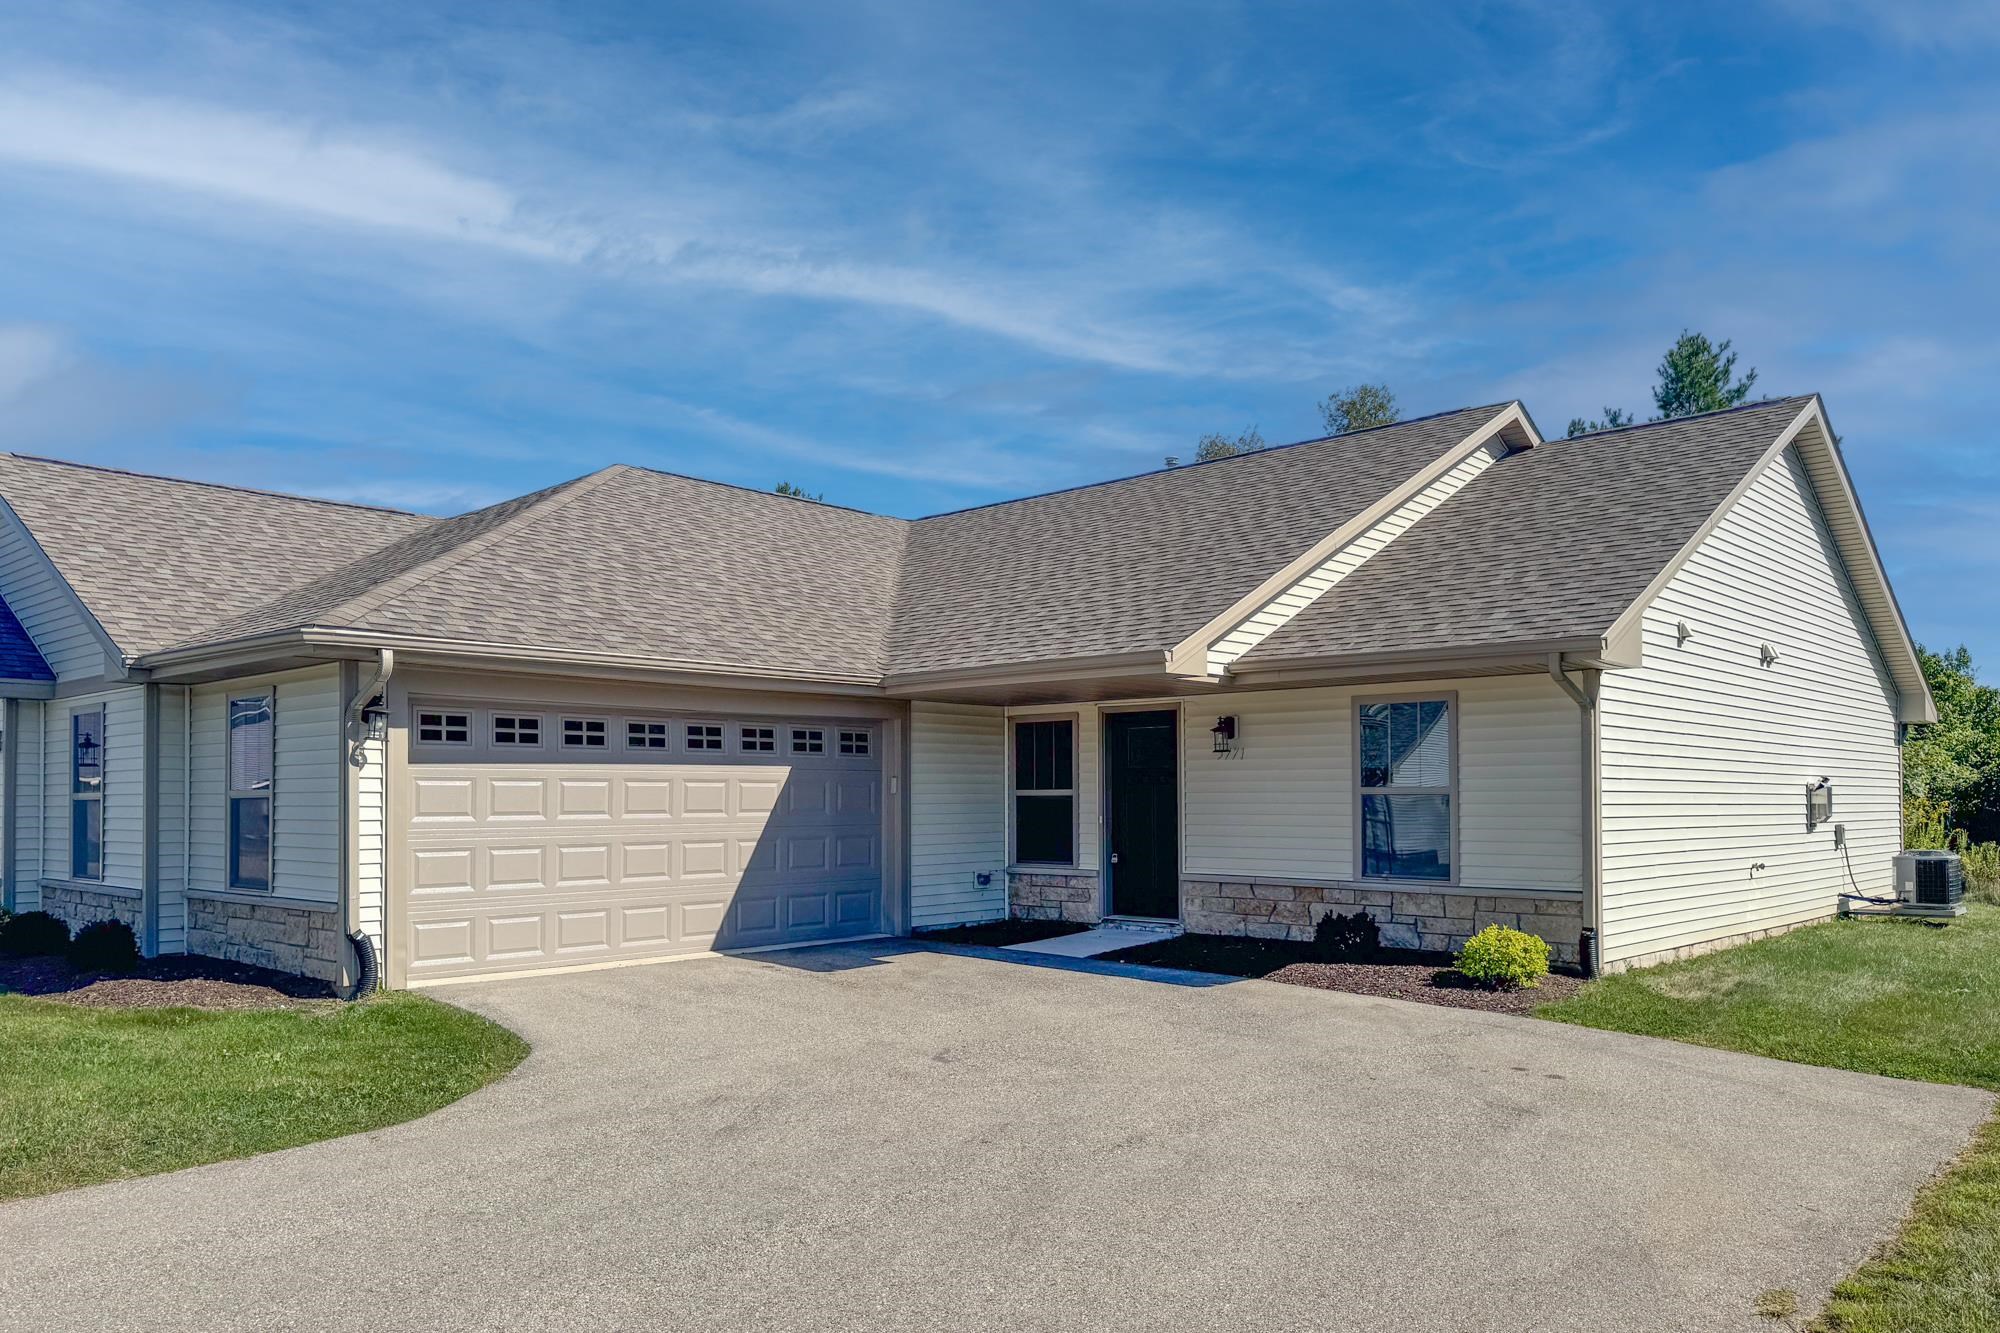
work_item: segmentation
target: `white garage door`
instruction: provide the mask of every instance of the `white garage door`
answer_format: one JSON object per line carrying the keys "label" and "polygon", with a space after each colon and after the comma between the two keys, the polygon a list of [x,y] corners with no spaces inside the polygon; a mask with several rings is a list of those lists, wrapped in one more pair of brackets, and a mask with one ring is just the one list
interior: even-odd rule
{"label": "white garage door", "polygon": [[866,721],[653,714],[522,708],[503,704],[420,701],[413,706],[400,932],[409,981],[849,937],[878,931],[882,917],[880,726]]}

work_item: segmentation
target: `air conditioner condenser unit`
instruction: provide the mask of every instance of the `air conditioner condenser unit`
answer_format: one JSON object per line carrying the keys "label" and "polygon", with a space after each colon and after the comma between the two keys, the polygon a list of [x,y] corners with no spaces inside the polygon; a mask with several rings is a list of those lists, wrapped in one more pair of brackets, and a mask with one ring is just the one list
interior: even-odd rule
{"label": "air conditioner condenser unit", "polygon": [[1952,852],[1932,850],[1901,851],[1894,857],[1894,883],[1898,914],[1930,916],[1960,916],[1965,914],[1963,869],[1960,857]]}

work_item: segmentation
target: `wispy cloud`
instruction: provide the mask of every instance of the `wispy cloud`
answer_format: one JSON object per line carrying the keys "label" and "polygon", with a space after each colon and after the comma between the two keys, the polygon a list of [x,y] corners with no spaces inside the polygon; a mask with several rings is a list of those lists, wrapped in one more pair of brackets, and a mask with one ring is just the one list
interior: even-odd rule
{"label": "wispy cloud", "polygon": [[332,127],[317,127],[211,105],[130,95],[73,81],[44,77],[0,82],[0,158],[58,169],[90,172],[254,204],[333,222],[490,246],[544,258],[565,257],[564,244],[522,227],[517,197],[499,184],[447,168],[420,150],[365,139]]}
{"label": "wispy cloud", "polygon": [[219,387],[160,369],[118,365],[89,355],[67,332],[46,326],[0,323],[0,449],[40,453],[87,446],[114,437],[142,440],[214,413],[224,404]]}

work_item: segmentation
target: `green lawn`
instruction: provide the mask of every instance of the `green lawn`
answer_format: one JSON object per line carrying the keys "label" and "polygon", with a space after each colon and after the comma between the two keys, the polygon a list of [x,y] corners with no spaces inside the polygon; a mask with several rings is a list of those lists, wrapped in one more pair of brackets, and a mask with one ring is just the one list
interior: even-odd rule
{"label": "green lawn", "polygon": [[191,1009],[108,1010],[0,994],[0,1200],[224,1160],[387,1126],[444,1106],[511,1070],[528,1051],[516,1035],[472,1014],[406,992],[351,1005],[311,1011],[208,1012]]}
{"label": "green lawn", "polygon": [[[1574,996],[1536,1011],[1544,1018],[1713,1046],[1783,1059],[1918,1080],[1971,1085],[2000,1091],[2000,907],[1973,905],[1967,917],[1941,931],[1907,920],[1836,921],[1685,962],[1599,980]],[[1909,1222],[1892,1246],[1837,1289],[1816,1327],[1853,1333],[2000,1333],[2000,1118],[1995,1118],[1954,1168],[1920,1194]]]}

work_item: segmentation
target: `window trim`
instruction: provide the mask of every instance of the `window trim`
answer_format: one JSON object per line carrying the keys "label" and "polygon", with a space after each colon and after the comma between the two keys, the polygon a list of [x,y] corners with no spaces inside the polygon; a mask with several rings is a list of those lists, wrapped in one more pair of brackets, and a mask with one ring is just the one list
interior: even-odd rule
{"label": "window trim", "polygon": [[[109,775],[108,752],[108,706],[104,700],[95,703],[73,706],[69,711],[69,753],[71,774],[69,796],[70,846],[69,879],[83,883],[104,883],[107,873],[105,850],[105,816],[104,797]],[[97,761],[97,787],[94,791],[81,792],[77,790],[76,724],[79,715],[97,713],[97,733],[101,753]],[[87,875],[79,873],[76,854],[76,813],[78,804],[95,803],[97,810],[97,874]]]}
{"label": "window trim", "polygon": [[[1009,715],[1004,747],[1007,789],[1007,849],[1010,866],[1077,869],[1080,865],[1082,810],[1080,795],[1082,731],[1080,712]],[[1067,795],[1071,804],[1071,855],[1067,861],[1028,861],[1020,859],[1018,845],[1018,797],[1023,794],[1017,785],[1018,727],[1026,724],[1068,722],[1071,730],[1071,787],[1067,789],[1030,789],[1026,794],[1033,796]]]}
{"label": "window trim", "polygon": [[[472,747],[477,730],[477,712],[469,708],[426,706],[412,710],[411,735],[414,744],[422,746],[442,746],[458,749],[468,749]],[[452,728],[448,720],[455,716],[464,718],[465,737],[461,740],[449,740],[444,734]],[[427,714],[438,718],[437,728],[440,733],[440,739],[428,740],[423,738],[424,719]]]}
{"label": "window trim", "polygon": [[[487,732],[489,745],[496,750],[510,753],[526,750],[541,750],[546,748],[548,731],[546,716],[535,711],[515,710],[506,711],[494,710],[487,717]],[[534,722],[535,738],[532,742],[519,740],[519,724],[525,721]],[[499,727],[503,718],[513,723],[516,739],[504,741],[499,738]]]}
{"label": "window trim", "polygon": [[[1460,831],[1461,818],[1460,741],[1461,711],[1460,696],[1457,690],[1426,690],[1379,694],[1354,694],[1350,699],[1350,749],[1348,779],[1350,787],[1354,881],[1395,888],[1407,892],[1424,892],[1427,885],[1441,888],[1461,886],[1463,872]],[[1445,787],[1402,788],[1364,787],[1362,783],[1362,708],[1368,704],[1443,703],[1448,707],[1449,784]],[[1365,874],[1364,819],[1364,797],[1371,794],[1446,795],[1449,807],[1449,853],[1451,862],[1448,877],[1432,879]]]}
{"label": "window trim", "polygon": [[[559,749],[606,753],[610,752],[610,719],[601,716],[563,715],[560,719],[560,732]],[[600,729],[596,734],[598,739],[596,745],[590,742],[591,733],[588,727],[589,723],[596,723]],[[571,723],[580,724],[575,734],[579,739],[572,741]]]}
{"label": "window trim", "polygon": [[[673,720],[648,717],[627,717],[623,719],[622,748],[629,753],[648,755],[662,755],[671,753],[674,747]],[[650,743],[653,734],[650,728],[661,728],[658,737],[661,743],[656,745]],[[633,732],[634,727],[641,729],[640,740],[635,744]]]}
{"label": "window trim", "polygon": [[[276,695],[275,686],[267,685],[241,691],[226,690],[224,694],[224,747],[225,827],[224,872],[225,887],[231,891],[252,894],[269,894],[275,892],[276,838],[275,800],[277,772]],[[233,709],[239,701],[264,700],[269,711],[271,738],[271,767],[268,787],[261,791],[235,788]],[[239,882],[237,846],[239,802],[247,800],[263,800],[266,805],[266,882],[260,886]],[[468,745],[472,724],[468,715]],[[432,742],[450,744],[459,742]]]}

